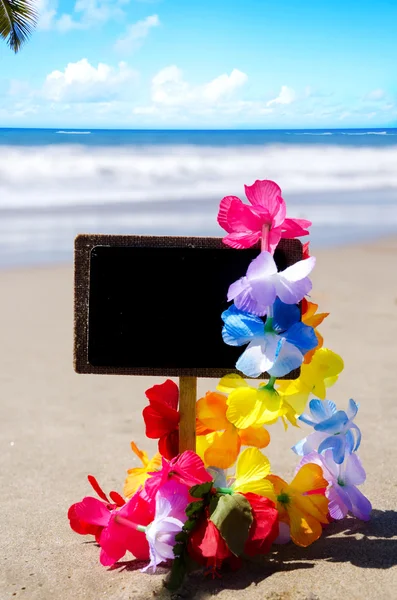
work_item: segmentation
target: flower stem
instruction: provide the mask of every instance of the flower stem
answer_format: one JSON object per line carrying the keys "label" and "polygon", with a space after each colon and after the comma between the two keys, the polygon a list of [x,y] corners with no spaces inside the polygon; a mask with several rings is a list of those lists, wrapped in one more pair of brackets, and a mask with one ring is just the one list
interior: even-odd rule
{"label": "flower stem", "polygon": [[139,525],[125,518],[120,515],[115,515],[115,520],[118,524],[126,526],[135,530],[139,532],[146,532],[147,527]]}
{"label": "flower stem", "polygon": [[266,386],[265,385],[266,389],[274,389],[274,385],[277,379],[276,377],[270,377],[270,378]]}
{"label": "flower stem", "polygon": [[261,251],[268,251],[269,253],[269,237],[270,225],[265,223],[262,227],[261,246]]}
{"label": "flower stem", "polygon": [[219,493],[232,495],[234,493],[232,489],[230,488],[225,488],[219,487],[221,488],[217,488],[217,490]]}

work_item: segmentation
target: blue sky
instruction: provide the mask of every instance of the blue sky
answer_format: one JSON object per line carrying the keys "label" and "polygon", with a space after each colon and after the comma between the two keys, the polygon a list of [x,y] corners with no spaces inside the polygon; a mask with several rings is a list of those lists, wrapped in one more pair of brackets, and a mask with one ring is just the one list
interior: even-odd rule
{"label": "blue sky", "polygon": [[38,127],[195,128],[230,128],[385,127],[397,124],[397,45],[394,41],[397,18],[397,2],[393,0],[331,0],[277,0],[90,0],[39,0],[40,19],[37,31],[19,54],[13,56],[4,43],[0,47],[0,126]]}

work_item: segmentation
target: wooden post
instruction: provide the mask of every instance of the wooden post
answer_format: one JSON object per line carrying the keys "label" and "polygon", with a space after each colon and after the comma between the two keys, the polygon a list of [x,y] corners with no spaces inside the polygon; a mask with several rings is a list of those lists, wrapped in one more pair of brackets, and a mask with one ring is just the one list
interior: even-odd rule
{"label": "wooden post", "polygon": [[196,410],[197,388],[197,377],[181,376],[179,379],[179,410],[180,414],[179,431],[179,453],[188,450],[196,451]]}

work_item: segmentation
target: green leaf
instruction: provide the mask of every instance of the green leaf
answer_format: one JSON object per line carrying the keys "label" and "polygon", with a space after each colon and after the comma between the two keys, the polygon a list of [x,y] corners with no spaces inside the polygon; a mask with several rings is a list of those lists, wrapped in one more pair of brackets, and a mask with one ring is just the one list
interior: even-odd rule
{"label": "green leaf", "polygon": [[175,556],[181,556],[183,553],[185,549],[185,548],[184,544],[178,543],[180,544],[176,544],[173,548],[173,552]]}
{"label": "green leaf", "polygon": [[185,512],[188,517],[191,517],[202,511],[204,505],[203,501],[196,501],[198,502],[193,502],[189,504],[186,508]]}
{"label": "green leaf", "polygon": [[182,530],[182,531],[175,535],[175,541],[184,543],[187,542],[188,538],[188,534],[187,532]]}
{"label": "green leaf", "polygon": [[209,505],[210,516],[212,514],[216,509],[217,508],[220,497],[219,495],[214,495],[211,499]]}
{"label": "green leaf", "polygon": [[251,507],[247,499],[240,494],[229,495],[221,496],[217,506],[210,519],[218,529],[230,550],[234,555],[239,556],[243,555],[245,544],[249,535],[249,531],[253,520]]}
{"label": "green leaf", "polygon": [[35,7],[35,3],[31,0],[0,0],[0,37],[6,40],[11,49],[15,52],[17,52],[30,35],[37,22],[38,13]]}
{"label": "green leaf", "polygon": [[189,493],[192,497],[197,498],[201,498],[205,495],[209,493],[213,487],[213,481],[209,482],[207,482],[203,484],[196,485],[191,488],[190,487]]}
{"label": "green leaf", "polygon": [[197,520],[192,518],[186,521],[183,527],[184,530],[189,533],[190,532],[193,530],[197,523]]}
{"label": "green leaf", "polygon": [[172,565],[171,571],[168,579],[165,583],[165,587],[170,591],[174,591],[178,590],[183,583],[187,568],[184,556],[179,556],[174,559]]}

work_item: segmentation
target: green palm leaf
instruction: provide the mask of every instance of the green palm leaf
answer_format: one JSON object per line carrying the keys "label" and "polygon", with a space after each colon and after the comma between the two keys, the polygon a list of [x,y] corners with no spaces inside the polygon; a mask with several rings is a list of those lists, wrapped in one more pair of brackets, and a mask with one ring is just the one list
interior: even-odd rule
{"label": "green palm leaf", "polygon": [[17,52],[30,35],[36,24],[37,20],[37,13],[32,0],[0,0],[0,36],[5,39],[12,50]]}

